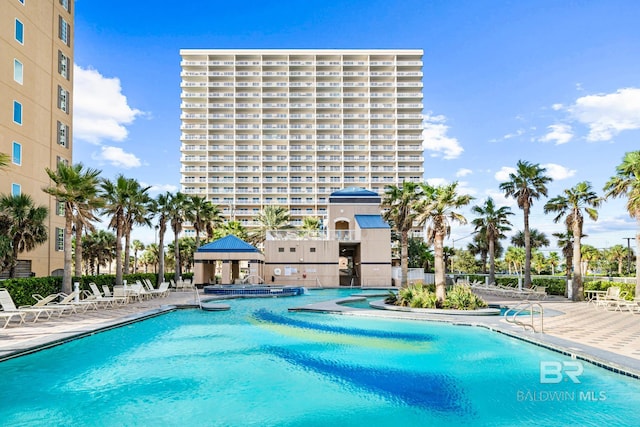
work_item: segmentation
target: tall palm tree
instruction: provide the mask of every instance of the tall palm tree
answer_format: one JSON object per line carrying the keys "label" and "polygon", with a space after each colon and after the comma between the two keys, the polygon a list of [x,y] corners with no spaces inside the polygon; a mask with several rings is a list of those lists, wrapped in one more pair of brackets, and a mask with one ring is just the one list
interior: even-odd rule
{"label": "tall palm tree", "polygon": [[62,203],[64,207],[65,226],[64,231],[64,266],[62,292],[69,293],[72,289],[72,236],[74,225],[76,234],[75,265],[75,276],[82,276],[82,229],[94,230],[93,222],[101,220],[95,215],[95,211],[103,206],[103,201],[98,195],[98,190],[100,170],[84,167],[82,163],[71,165],[59,163],[56,170],[45,168],[46,172],[54,185],[43,189],[44,192],[56,198],[57,202]]}
{"label": "tall palm tree", "polygon": [[130,271],[130,245],[131,233],[135,225],[151,226],[151,222],[149,218],[151,199],[148,193],[150,186],[142,187],[136,179],[128,179],[129,197],[124,212],[124,224],[123,233],[125,241],[124,246],[125,250],[124,259],[124,272],[128,274]]}
{"label": "tall palm tree", "polygon": [[505,232],[511,230],[511,224],[508,219],[509,215],[515,215],[508,206],[497,208],[492,198],[488,197],[483,206],[472,206],[472,212],[479,216],[472,221],[478,235],[483,235],[488,244],[489,261],[490,265],[489,274],[489,283],[495,283],[495,247],[497,242],[501,239],[505,237]]}
{"label": "tall palm tree", "polygon": [[469,204],[473,198],[469,195],[461,195],[457,194],[458,181],[450,184],[434,187],[426,183],[421,185],[425,198],[416,206],[418,224],[427,224],[426,234],[428,241],[434,243],[436,298],[442,303],[446,297],[446,288],[444,252],[444,240],[450,233],[452,221],[462,224],[467,224],[466,218],[456,210]]}
{"label": "tall palm tree", "polygon": [[[640,150],[626,153],[621,164],[616,167],[616,175],[609,180],[605,185],[604,189],[606,198],[612,197],[616,198],[625,196],[627,200],[626,208],[630,216],[636,219],[638,224],[635,239],[636,242],[640,242]],[[635,295],[640,297],[640,256],[636,255],[636,278]]]}
{"label": "tall palm tree", "polygon": [[587,272],[596,268],[598,263],[602,257],[601,252],[594,246],[585,244],[581,246],[581,265],[582,275],[587,274]]}
{"label": "tall palm tree", "polygon": [[525,252],[524,286],[531,287],[531,248],[529,222],[530,210],[534,200],[538,199],[542,196],[547,196],[547,189],[546,184],[552,181],[551,177],[544,175],[546,169],[537,164],[532,164],[526,161],[519,160],[517,164],[517,172],[509,174],[509,181],[500,184],[500,189],[504,192],[507,197],[512,197],[516,199],[519,208],[523,210],[524,218]]}
{"label": "tall palm tree", "polygon": [[203,197],[194,195],[188,198],[188,218],[192,225],[195,231],[195,241],[196,251],[200,246],[200,234],[204,231],[208,237],[213,236],[213,231],[222,221],[221,212],[219,208],[210,201]]}
{"label": "tall palm tree", "polygon": [[101,194],[105,202],[105,206],[103,209],[103,213],[112,217],[108,226],[116,231],[116,250],[115,254],[116,266],[116,285],[123,285],[123,255],[122,257],[123,247],[122,240],[125,234],[127,206],[129,205],[129,199],[133,192],[133,181],[119,174],[113,182],[107,179],[103,179],[101,185]]}
{"label": "tall palm tree", "polygon": [[408,246],[409,234],[414,226],[414,222],[417,213],[415,209],[416,205],[421,199],[423,190],[421,184],[409,181],[403,181],[401,186],[390,185],[385,187],[385,192],[381,206],[384,210],[383,216],[386,221],[388,221],[398,234],[400,238],[401,283],[402,288],[407,287],[408,267]]}
{"label": "tall palm tree", "polygon": [[134,239],[132,243],[132,248],[134,252],[134,256],[133,271],[135,273],[137,272],[138,256],[138,252],[145,249],[145,246],[143,242],[137,239]]}
{"label": "tall palm tree", "polygon": [[172,196],[169,201],[167,215],[169,222],[174,233],[174,253],[175,265],[174,280],[177,284],[181,275],[181,267],[178,238],[180,233],[182,230],[182,225],[187,217],[187,196],[180,192],[178,192]]}
{"label": "tall palm tree", "polygon": [[[530,228],[530,245],[532,250],[541,248],[549,246],[550,242],[546,234],[534,228]],[[525,248],[525,234],[522,230],[518,230],[511,238],[511,244],[517,247]]]}
{"label": "tall palm tree", "polygon": [[591,220],[597,221],[598,213],[596,209],[600,206],[602,199],[592,190],[591,183],[584,181],[577,184],[572,188],[564,190],[564,194],[555,197],[548,201],[544,206],[544,213],[557,213],[553,220],[557,222],[564,218],[567,228],[570,228],[574,237],[573,242],[573,257],[572,301],[580,301],[584,300],[584,293],[582,277],[580,266],[581,262],[581,239],[584,219],[583,210]]}
{"label": "tall palm tree", "polygon": [[0,195],[0,215],[5,219],[1,220],[6,228],[4,230],[10,240],[10,249],[9,253],[5,254],[5,259],[0,261],[0,271],[9,266],[9,275],[11,278],[15,277],[16,272],[15,268],[20,254],[31,251],[40,245],[47,242],[48,236],[46,222],[48,214],[48,208],[45,206],[36,206],[32,198],[28,195],[24,194],[18,195]]}
{"label": "tall palm tree", "polygon": [[90,273],[100,275],[100,267],[103,266],[105,267],[115,258],[116,236],[112,233],[102,230],[98,230],[83,237],[83,245],[84,249],[83,254],[83,258],[89,267]]}
{"label": "tall palm tree", "polygon": [[151,205],[151,210],[158,219],[157,227],[158,231],[157,260],[158,258],[158,283],[162,283],[164,281],[165,267],[164,258],[165,260],[164,247],[164,239],[167,227],[170,220],[169,214],[173,196],[171,193],[168,192],[158,195]]}
{"label": "tall palm tree", "polygon": [[547,261],[548,264],[551,268],[552,275],[556,276],[555,275],[555,273],[556,269],[560,263],[560,259],[558,253],[554,251],[550,252]]}
{"label": "tall palm tree", "polygon": [[250,236],[251,243],[255,245],[260,245],[264,243],[268,231],[272,231],[292,228],[290,221],[291,221],[290,212],[284,207],[273,205],[268,205],[257,215],[256,220],[258,224],[254,232]]}
{"label": "tall palm tree", "polygon": [[513,246],[507,248],[504,259],[508,266],[510,275],[512,271],[511,268],[513,265],[513,271],[518,275],[522,273],[522,269],[525,259],[525,252],[523,248]]}
{"label": "tall palm tree", "polygon": [[245,227],[238,221],[234,220],[222,223],[215,231],[214,234],[214,238],[218,239],[224,237],[228,235],[233,235],[243,240],[247,240],[249,237],[248,233]]}
{"label": "tall palm tree", "polygon": [[621,244],[617,244],[607,249],[606,254],[607,259],[611,262],[617,264],[617,270],[618,276],[622,276],[623,272],[623,265],[624,261],[628,259],[628,249]]}

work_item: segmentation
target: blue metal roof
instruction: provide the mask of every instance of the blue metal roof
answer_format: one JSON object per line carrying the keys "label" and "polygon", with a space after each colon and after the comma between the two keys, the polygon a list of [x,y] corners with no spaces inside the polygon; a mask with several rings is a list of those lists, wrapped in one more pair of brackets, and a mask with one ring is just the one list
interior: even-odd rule
{"label": "blue metal roof", "polygon": [[363,188],[355,187],[348,187],[334,192],[330,194],[330,197],[380,197],[377,193]]}
{"label": "blue metal roof", "polygon": [[260,253],[258,249],[246,242],[233,235],[228,235],[222,238],[199,247],[196,252],[223,252],[221,253],[240,252],[249,253],[253,252]]}
{"label": "blue metal roof", "polygon": [[388,223],[383,219],[381,215],[365,215],[361,214],[359,215],[355,215],[355,218],[358,224],[361,229],[389,229],[390,227]]}

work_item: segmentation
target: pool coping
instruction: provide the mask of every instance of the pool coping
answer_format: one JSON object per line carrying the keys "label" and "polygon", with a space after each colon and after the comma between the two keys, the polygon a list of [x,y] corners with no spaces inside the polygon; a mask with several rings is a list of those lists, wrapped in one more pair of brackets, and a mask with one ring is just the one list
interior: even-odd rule
{"label": "pool coping", "polygon": [[[122,317],[111,319],[96,325],[85,325],[78,328],[60,332],[56,332],[20,342],[13,348],[4,348],[0,350],[0,363],[14,358],[34,353],[85,337],[109,330],[114,329],[143,320],[161,315],[182,308],[177,305],[164,305],[156,308],[135,313]],[[183,308],[190,308],[186,304]]]}
{"label": "pool coping", "polygon": [[322,313],[402,320],[410,320],[439,322],[459,326],[481,327],[497,333],[535,345],[594,365],[621,375],[640,380],[640,360],[569,340],[546,334],[522,330],[520,326],[504,322],[502,316],[468,316],[463,314],[455,316],[446,316],[418,311],[404,311],[387,310],[379,308],[366,309],[343,306],[339,303],[362,300],[364,296],[353,296],[300,307],[289,308],[289,311]]}

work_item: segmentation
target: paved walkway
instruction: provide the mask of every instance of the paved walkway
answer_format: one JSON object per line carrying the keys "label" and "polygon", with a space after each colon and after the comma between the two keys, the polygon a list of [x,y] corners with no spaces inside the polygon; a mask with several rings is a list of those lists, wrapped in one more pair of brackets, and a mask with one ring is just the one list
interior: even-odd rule
{"label": "paved walkway", "polygon": [[[343,314],[381,317],[439,321],[482,326],[513,336],[584,358],[640,377],[640,315],[596,309],[594,305],[585,302],[575,303],[559,297],[552,297],[541,302],[545,310],[544,333],[533,333],[520,327],[506,322],[502,316],[448,316],[398,312],[382,310],[360,310],[337,305],[333,302],[300,307],[302,309],[331,312],[339,311]],[[10,325],[5,329],[0,329],[0,359],[38,347],[56,344],[76,335],[106,328],[172,309],[177,306],[194,305],[194,294],[190,292],[172,292],[169,296],[129,304],[116,308],[93,310],[80,314],[67,315],[33,323],[29,321],[21,326]],[[519,301],[512,299],[483,295],[491,304],[514,305]],[[372,291],[362,291],[368,295]],[[292,308],[296,304],[292,298]]]}

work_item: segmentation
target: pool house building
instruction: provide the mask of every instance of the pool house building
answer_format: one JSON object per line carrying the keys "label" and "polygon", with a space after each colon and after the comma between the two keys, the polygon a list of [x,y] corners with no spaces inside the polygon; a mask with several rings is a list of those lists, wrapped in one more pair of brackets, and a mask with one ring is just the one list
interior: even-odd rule
{"label": "pool house building", "polygon": [[222,239],[199,248],[195,255],[194,279],[196,284],[210,284],[215,275],[215,262],[222,261],[222,284],[236,283],[240,278],[240,266],[243,261],[247,262],[246,282],[313,287],[335,287],[339,286],[368,287],[387,287],[391,285],[392,266],[391,259],[391,229],[381,215],[381,198],[376,192],[355,187],[351,187],[330,193],[326,218],[321,229],[312,231],[296,228],[267,231],[263,254],[244,242],[240,243],[236,239],[229,241],[227,250],[221,247]]}

